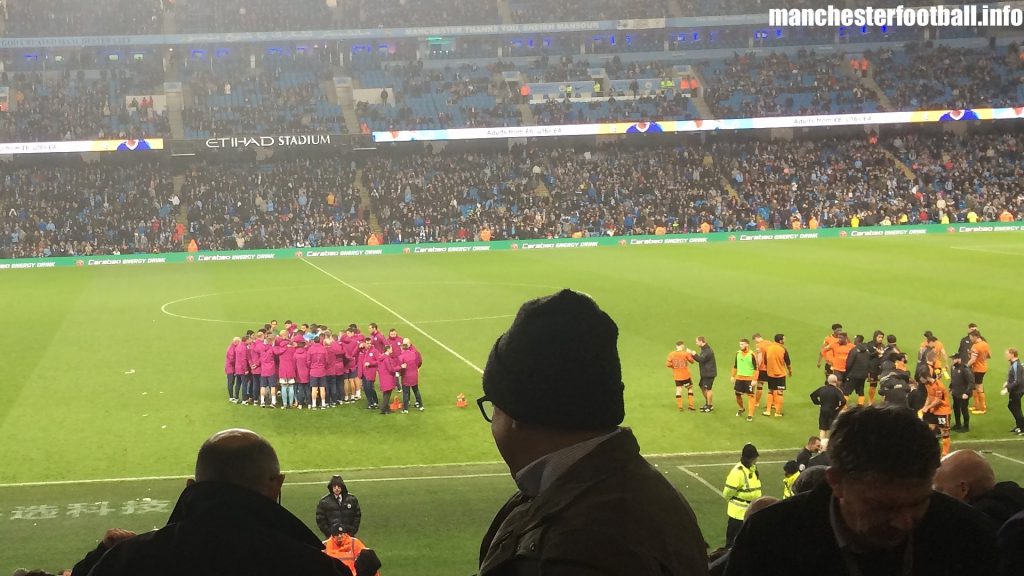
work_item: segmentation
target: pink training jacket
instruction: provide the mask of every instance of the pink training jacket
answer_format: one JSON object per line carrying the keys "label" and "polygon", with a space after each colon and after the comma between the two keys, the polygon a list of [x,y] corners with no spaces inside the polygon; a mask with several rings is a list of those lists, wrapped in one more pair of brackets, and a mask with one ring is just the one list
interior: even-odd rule
{"label": "pink training jacket", "polygon": [[398,361],[399,367],[404,364],[405,368],[402,369],[402,382],[403,386],[418,386],[418,375],[420,364],[418,353],[411,349],[403,351],[399,356]]}
{"label": "pink training jacket", "polygon": [[287,340],[279,339],[279,345],[275,346],[274,351],[275,355],[278,356],[278,378],[284,380],[294,380],[296,377],[296,373],[294,355],[296,348],[289,347]]}
{"label": "pink training jacket", "polygon": [[309,365],[310,377],[322,378],[327,375],[327,359],[328,353],[326,348],[320,343],[313,342],[308,348],[307,354]]}
{"label": "pink training jacket", "polygon": [[396,386],[396,380],[395,373],[399,364],[392,356],[383,355],[378,359],[377,372],[380,383],[381,392],[387,392],[393,390]]}
{"label": "pink training jacket", "polygon": [[248,374],[250,368],[248,362],[248,347],[244,342],[240,342],[235,345],[234,364],[234,374],[239,375]]}
{"label": "pink training jacket", "polygon": [[308,351],[303,347],[299,347],[295,349],[294,356],[294,363],[297,375],[296,380],[298,384],[308,384],[310,380],[310,369]]}
{"label": "pink training jacket", "polygon": [[339,340],[334,340],[328,348],[329,364],[328,374],[334,376],[339,376],[345,373],[344,368],[344,348]]}
{"label": "pink training jacket", "polygon": [[378,332],[372,332],[370,336],[371,340],[371,344],[373,348],[377,350],[378,352],[383,353],[385,347],[388,343],[387,341],[387,337],[384,333]]}
{"label": "pink training jacket", "polygon": [[359,377],[372,383],[376,380],[378,360],[382,354],[372,346],[364,351],[360,356],[358,369],[359,369]]}
{"label": "pink training jacket", "polygon": [[265,348],[265,344],[261,340],[257,340],[250,345],[249,350],[249,358],[250,370],[254,376],[261,376],[261,359],[263,348]]}
{"label": "pink training jacket", "polygon": [[235,343],[230,343],[226,351],[225,364],[225,374],[230,375],[235,375],[234,369]]}
{"label": "pink training jacket", "polygon": [[264,377],[273,377],[277,374],[275,347],[271,345],[264,344],[260,356],[260,374]]}
{"label": "pink training jacket", "polygon": [[346,334],[341,340],[342,346],[344,350],[344,373],[347,373],[355,371],[358,359],[359,345],[360,340],[358,340],[354,337],[350,337]]}
{"label": "pink training jacket", "polygon": [[392,346],[393,350],[396,355],[401,351],[401,347],[403,339],[402,335],[396,335],[396,338],[386,338],[386,344]]}

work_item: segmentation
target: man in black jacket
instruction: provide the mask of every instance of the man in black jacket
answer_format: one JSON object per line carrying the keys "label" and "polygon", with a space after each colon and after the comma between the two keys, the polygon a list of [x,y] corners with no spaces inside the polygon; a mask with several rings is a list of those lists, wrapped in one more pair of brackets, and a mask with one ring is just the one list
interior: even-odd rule
{"label": "man in black jacket", "polygon": [[944,458],[933,482],[934,489],[967,504],[989,517],[996,529],[1003,525],[1009,518],[1024,509],[1024,490],[1016,482],[1008,481],[997,483],[994,471],[988,461],[980,453],[970,450],[960,450],[951,453]]}
{"label": "man in black jacket", "polygon": [[961,359],[958,355],[953,357],[950,372],[950,395],[953,402],[952,406],[955,423],[951,430],[965,433],[970,431],[970,418],[969,401],[975,389],[975,383],[973,373],[965,367]]}
{"label": "man in black jacket", "polygon": [[[275,451],[265,439],[248,430],[234,429],[217,433],[204,443],[198,454],[194,479],[189,479],[165,527],[122,541],[106,551],[88,573],[92,576],[126,575],[161,576],[165,575],[238,576],[289,574],[336,576],[352,576],[347,567],[323,553],[324,546],[316,535],[278,503],[284,478]],[[76,567],[76,573],[85,571],[88,558]]]}
{"label": "man in black jacket", "polygon": [[1011,432],[1024,436],[1024,415],[1021,404],[1024,397],[1024,367],[1019,358],[1019,351],[1013,348],[1006,349],[1006,357],[1009,362],[1009,370],[1007,380],[1004,386],[1005,392],[1009,397],[1008,408],[1015,420],[1015,427]]}
{"label": "man in black jacket", "polygon": [[[996,570],[995,530],[984,515],[953,499],[932,490],[932,480],[939,463],[939,447],[931,430],[912,412],[903,408],[856,407],[842,414],[834,425],[828,449],[832,464],[826,471],[826,483],[809,493],[800,494],[761,511],[745,523],[730,554],[727,576],[821,576],[843,576],[905,574],[936,576],[989,576]],[[956,538],[949,538],[950,527],[956,528]]]}
{"label": "man in black jacket", "polygon": [[959,342],[957,355],[965,365],[970,360],[971,354],[971,350],[973,345],[972,336],[978,332],[978,326],[972,322],[968,326],[968,334]]}
{"label": "man in black jacket", "polygon": [[623,385],[617,346],[618,326],[589,297],[565,289],[554,295],[528,302],[521,307],[510,329],[494,343],[483,376],[484,396],[477,401],[485,420],[489,421],[495,443],[519,489],[494,517],[480,547],[479,576],[521,576],[529,574],[702,576],[707,574],[707,547],[691,507],[665,477],[641,456],[638,443],[631,430],[619,427],[624,417]]}
{"label": "man in black jacket", "polygon": [[846,377],[842,384],[842,390],[849,404],[851,394],[856,393],[858,396],[857,405],[865,405],[865,383],[868,377],[871,365],[871,347],[865,343],[863,335],[857,335],[854,340],[855,347],[849,353],[846,364]]}
{"label": "man in black jacket", "polygon": [[695,352],[691,351],[699,366],[700,379],[699,386],[705,397],[705,405],[701,408],[701,412],[709,413],[713,411],[713,385],[714,381],[717,376],[717,366],[715,356],[713,350],[708,343],[705,337],[700,336],[695,340],[699,350]]}
{"label": "man in black jacket", "polygon": [[316,509],[316,518],[317,526],[327,539],[333,536],[332,528],[337,525],[343,525],[346,529],[346,533],[354,537],[357,533],[361,522],[361,509],[357,498],[349,492],[343,478],[339,475],[333,475],[327,486],[328,493],[319,500]]}
{"label": "man in black jacket", "polygon": [[897,351],[890,351],[885,358],[881,365],[881,375],[879,381],[879,394],[885,399],[885,405],[908,407],[908,396],[911,391],[911,377],[908,371],[897,367],[902,355]]}

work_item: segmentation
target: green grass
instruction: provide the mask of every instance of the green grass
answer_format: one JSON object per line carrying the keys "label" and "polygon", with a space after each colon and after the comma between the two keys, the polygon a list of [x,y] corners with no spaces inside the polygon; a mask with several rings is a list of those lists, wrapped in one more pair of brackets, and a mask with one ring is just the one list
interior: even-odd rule
{"label": "green grass", "polygon": [[[495,509],[514,488],[473,401],[480,393],[480,372],[490,347],[522,302],[567,286],[590,294],[619,324],[629,426],[634,429],[646,454],[735,452],[748,440],[762,449],[797,447],[816,427],[816,410],[805,397],[822,379],[814,364],[818,345],[832,322],[843,322],[853,335],[880,329],[898,334],[905,347],[914,348],[927,328],[953,348],[969,322],[978,322],[996,354],[988,387],[993,410],[972,422],[973,440],[1002,439],[1011,422],[996,391],[1006,372],[1001,350],[1021,344],[1018,328],[1024,316],[1016,299],[1024,275],[1017,263],[1024,247],[1015,234],[659,247],[331,259],[232,263],[199,263],[161,266],[5,271],[0,279],[6,329],[0,333],[6,372],[5,402],[0,402],[0,484],[188,475],[201,442],[218,429],[239,426],[259,431],[276,446],[285,469],[324,471],[290,476],[284,503],[308,522],[330,470],[347,474],[365,507],[364,540],[381,551],[387,574],[472,573],[479,541]],[[222,375],[223,351],[232,336],[272,318],[333,325],[376,322],[412,338],[426,358],[421,381],[427,412],[384,417],[351,407],[318,412],[272,411],[228,404]],[[0,539],[13,544],[0,549],[0,574],[19,566],[58,567],[73,564],[110,525],[144,530],[163,523],[166,513],[121,515],[123,503],[145,497],[173,502],[183,482],[176,480],[0,487]],[[739,338],[784,331],[795,365],[785,418],[746,423],[732,416],[729,379],[719,377],[716,414],[678,413],[664,359],[676,339],[706,335],[718,353],[723,373]],[[713,546],[719,544],[724,530],[724,505],[713,492],[676,466],[688,466],[718,487],[734,456],[664,457],[655,460],[691,501]],[[11,519],[18,506],[56,505],[59,518],[32,520]],[[107,501],[114,512],[68,516],[68,504]],[[1024,466],[994,456],[1001,478],[1024,480]],[[1024,461],[1024,444],[1014,441],[983,446]],[[780,492],[781,465],[764,466],[769,493]],[[431,480],[378,480],[410,476],[461,476]],[[466,363],[412,327],[406,320],[463,357]],[[454,407],[459,392],[471,399],[469,410]],[[370,294],[391,313],[331,276]],[[788,453],[766,454],[764,461],[791,458]]]}

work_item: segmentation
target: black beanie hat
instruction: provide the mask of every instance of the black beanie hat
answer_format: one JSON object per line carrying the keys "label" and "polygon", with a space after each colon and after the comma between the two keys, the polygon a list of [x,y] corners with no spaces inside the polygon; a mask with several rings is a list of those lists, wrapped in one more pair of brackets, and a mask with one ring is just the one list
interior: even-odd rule
{"label": "black beanie hat", "polygon": [[556,294],[527,302],[522,306],[508,331],[498,338],[490,354],[483,376],[483,392],[499,408],[517,421],[570,430],[602,430],[618,426],[624,418],[623,384],[617,346],[618,329],[615,323],[591,298],[570,290],[563,290]]}
{"label": "black beanie hat", "polygon": [[741,459],[744,461],[749,461],[759,457],[759,454],[756,448],[753,444],[748,443],[743,447],[741,455]]}

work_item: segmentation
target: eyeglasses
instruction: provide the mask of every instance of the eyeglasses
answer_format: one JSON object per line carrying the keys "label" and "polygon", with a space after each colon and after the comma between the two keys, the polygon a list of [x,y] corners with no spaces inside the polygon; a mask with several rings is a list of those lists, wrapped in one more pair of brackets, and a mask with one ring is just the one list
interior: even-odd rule
{"label": "eyeglasses", "polygon": [[484,419],[488,422],[492,422],[494,411],[494,404],[486,395],[477,399],[477,403]]}

